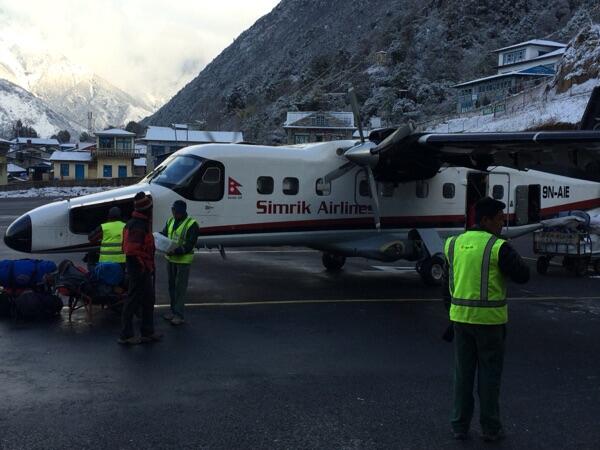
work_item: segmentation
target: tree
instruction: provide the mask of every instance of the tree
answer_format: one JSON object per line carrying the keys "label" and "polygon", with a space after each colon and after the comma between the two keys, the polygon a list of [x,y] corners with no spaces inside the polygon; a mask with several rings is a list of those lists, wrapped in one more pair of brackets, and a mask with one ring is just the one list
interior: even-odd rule
{"label": "tree", "polygon": [[61,143],[66,143],[70,142],[71,135],[70,134],[67,130],[62,130],[58,132],[57,137],[58,141]]}
{"label": "tree", "polygon": [[125,129],[126,131],[134,133],[138,137],[142,137],[145,133],[146,127],[145,127],[137,122],[133,121],[131,121],[126,125]]}
{"label": "tree", "polygon": [[20,137],[33,138],[37,138],[38,134],[36,130],[32,127],[24,124],[20,119],[13,124],[12,129],[12,138]]}
{"label": "tree", "polygon": [[92,137],[86,132],[82,132],[80,135],[79,140],[81,142],[90,142],[92,141]]}

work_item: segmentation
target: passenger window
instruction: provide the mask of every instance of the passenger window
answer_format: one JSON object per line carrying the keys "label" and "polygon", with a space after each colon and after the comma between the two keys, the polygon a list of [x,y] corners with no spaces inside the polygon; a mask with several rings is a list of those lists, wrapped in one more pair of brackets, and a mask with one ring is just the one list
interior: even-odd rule
{"label": "passenger window", "polygon": [[429,184],[425,181],[417,181],[416,184],[416,194],[417,198],[426,198],[428,197],[429,189]]}
{"label": "passenger window", "polygon": [[360,196],[365,197],[371,197],[370,188],[368,180],[364,179],[360,181],[359,188],[359,192]]}
{"label": "passenger window", "polygon": [[265,195],[269,195],[273,193],[274,187],[274,181],[272,177],[264,176],[262,176],[257,179],[257,192],[260,194]]}
{"label": "passenger window", "polygon": [[502,185],[494,185],[492,191],[492,197],[497,200],[500,200],[504,198],[504,186]]}
{"label": "passenger window", "polygon": [[323,179],[321,178],[316,181],[316,191],[317,195],[322,196],[329,196],[331,193],[331,182],[325,183]]}
{"label": "passenger window", "polygon": [[452,183],[445,183],[443,186],[443,197],[446,199],[451,199],[455,197],[455,185]]}
{"label": "passenger window", "polygon": [[288,177],[283,179],[283,193],[286,195],[294,195],[298,194],[299,190],[299,181],[297,178],[289,177]]}
{"label": "passenger window", "polygon": [[207,166],[202,174],[199,182],[194,189],[193,195],[193,199],[199,201],[218,201],[223,197],[224,191],[224,186],[221,168],[216,166]]}

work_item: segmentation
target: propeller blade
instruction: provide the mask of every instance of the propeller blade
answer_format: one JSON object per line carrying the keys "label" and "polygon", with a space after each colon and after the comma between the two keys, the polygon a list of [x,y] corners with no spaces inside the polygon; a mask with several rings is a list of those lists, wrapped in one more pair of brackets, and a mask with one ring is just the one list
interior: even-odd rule
{"label": "propeller blade", "polygon": [[352,109],[354,116],[355,126],[357,126],[359,131],[361,142],[364,143],[365,141],[364,134],[361,121],[358,102],[355,91],[353,87],[351,87],[348,92]]}
{"label": "propeller blade", "polygon": [[371,193],[371,197],[373,205],[374,213],[375,226],[377,231],[380,231],[381,227],[380,207],[376,181],[373,172],[372,168],[370,166],[366,166],[366,169]]}
{"label": "propeller blade", "polygon": [[387,149],[392,147],[398,144],[407,137],[412,134],[414,130],[413,126],[409,123],[400,126],[390,135],[384,140],[371,150],[371,154],[375,154],[386,151]]}
{"label": "propeller blade", "polygon": [[323,183],[329,183],[334,180],[344,175],[355,167],[355,163],[350,161],[341,166],[325,175],[323,179]]}

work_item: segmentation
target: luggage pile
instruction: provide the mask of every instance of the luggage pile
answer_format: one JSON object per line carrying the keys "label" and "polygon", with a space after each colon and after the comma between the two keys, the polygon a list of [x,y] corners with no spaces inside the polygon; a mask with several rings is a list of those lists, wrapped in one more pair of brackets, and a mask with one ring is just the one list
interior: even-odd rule
{"label": "luggage pile", "polygon": [[63,306],[62,300],[50,290],[49,281],[57,268],[55,263],[51,261],[28,259],[18,260],[0,260],[0,317],[24,320],[40,320],[54,318],[59,314]]}
{"label": "luggage pile", "polygon": [[118,311],[124,301],[126,292],[124,274],[121,265],[116,263],[97,263],[90,272],[86,268],[75,266],[71,260],[64,260],[58,266],[57,272],[52,283],[54,290],[57,294],[66,298],[69,309],[69,320],[71,320],[72,313],[83,307],[86,311],[90,323],[93,318],[93,306],[98,305],[104,308],[108,308]]}

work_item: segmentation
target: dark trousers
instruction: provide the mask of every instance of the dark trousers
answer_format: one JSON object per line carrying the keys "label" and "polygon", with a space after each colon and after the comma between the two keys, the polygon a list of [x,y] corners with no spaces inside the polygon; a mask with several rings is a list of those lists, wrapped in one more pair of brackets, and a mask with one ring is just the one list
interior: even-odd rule
{"label": "dark trousers", "polygon": [[151,273],[140,269],[139,265],[128,264],[127,266],[129,281],[128,295],[122,311],[122,325],[121,338],[126,339],[134,336],[133,323],[134,316],[137,311],[141,311],[141,336],[151,336],[154,332],[154,312],[155,296],[153,279]]}
{"label": "dark trousers", "polygon": [[506,330],[505,325],[475,325],[460,323],[454,323],[455,338],[454,407],[451,421],[454,432],[467,432],[470,426],[474,408],[474,401],[473,392],[475,376],[477,371],[478,393],[480,404],[480,422],[483,433],[495,434],[502,429],[499,407],[499,397],[504,356]]}
{"label": "dark trousers", "polygon": [[185,296],[187,290],[190,270],[190,264],[181,264],[169,262],[167,263],[168,281],[171,310],[173,314],[178,316],[183,319],[184,318]]}

